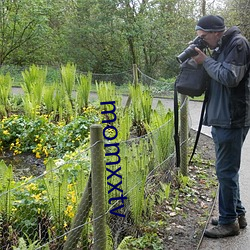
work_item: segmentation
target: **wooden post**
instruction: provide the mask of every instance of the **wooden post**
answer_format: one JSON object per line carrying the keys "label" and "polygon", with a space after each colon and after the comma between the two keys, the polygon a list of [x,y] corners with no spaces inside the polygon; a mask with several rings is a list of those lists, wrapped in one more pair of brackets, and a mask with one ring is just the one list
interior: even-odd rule
{"label": "wooden post", "polygon": [[137,85],[138,83],[138,74],[137,65],[135,64],[133,64],[133,81],[134,85]]}
{"label": "wooden post", "polygon": [[92,186],[92,193],[93,215],[93,229],[94,239],[93,250],[106,250],[106,224],[105,207],[106,209],[105,202],[105,179],[104,156],[103,130],[101,125],[97,124],[98,125],[92,125],[90,129],[91,145],[91,164]]}
{"label": "wooden post", "polygon": [[188,97],[185,95],[180,94],[181,100],[180,119],[180,146],[181,144],[180,153],[180,164],[181,174],[185,176],[187,176],[188,172]]}
{"label": "wooden post", "polygon": [[78,209],[73,221],[70,232],[67,237],[67,239],[64,245],[63,250],[66,250],[77,249],[77,244],[81,236],[81,234],[83,230],[83,226],[86,221],[88,217],[91,206],[91,175],[90,175],[86,186],[80,202],[78,206]]}
{"label": "wooden post", "polygon": [[[138,83],[138,74],[137,65],[135,64],[133,64],[133,84],[136,86]],[[124,111],[130,106],[131,102],[131,95],[129,94],[127,101],[125,105],[125,107]]]}

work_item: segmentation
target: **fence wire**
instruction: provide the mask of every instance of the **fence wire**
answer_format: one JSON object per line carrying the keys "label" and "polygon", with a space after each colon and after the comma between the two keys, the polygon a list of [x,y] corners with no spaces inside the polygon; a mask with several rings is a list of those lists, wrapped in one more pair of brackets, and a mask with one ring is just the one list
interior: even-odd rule
{"label": "fence wire", "polygon": [[[161,199],[163,191],[161,183],[170,183],[172,179],[175,165],[175,157],[173,135],[173,116],[168,121],[142,136],[119,142],[119,154],[120,160],[119,164],[112,164],[104,166],[110,170],[105,172],[105,214],[93,220],[92,200],[100,198],[91,196],[93,185],[101,184],[91,182],[90,152],[100,141],[85,149],[75,153],[81,155],[80,159],[76,160],[68,158],[56,161],[49,159],[44,166],[40,166],[43,170],[42,175],[21,178],[17,180],[11,168],[2,161],[0,169],[1,186],[0,201],[0,249],[50,249],[54,250],[61,249],[94,249],[93,225],[105,215],[106,221],[106,249],[118,249],[120,244],[129,236],[137,237],[138,233],[138,224],[155,216],[154,206]],[[152,82],[157,83],[157,81],[140,72],[144,83],[152,86]],[[110,158],[106,157],[105,164],[109,161],[115,161],[118,155],[114,155]],[[13,187],[16,181],[21,182],[18,187]],[[100,80],[105,78],[95,75],[96,79]],[[104,240],[98,237],[97,241]]]}

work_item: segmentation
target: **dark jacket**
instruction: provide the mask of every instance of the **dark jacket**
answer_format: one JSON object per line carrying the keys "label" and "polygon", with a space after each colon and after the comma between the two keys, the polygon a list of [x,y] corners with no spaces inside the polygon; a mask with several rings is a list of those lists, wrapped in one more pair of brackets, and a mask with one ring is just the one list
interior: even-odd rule
{"label": "dark jacket", "polygon": [[205,69],[211,78],[208,95],[208,100],[205,117],[204,118],[204,125],[213,126],[217,126],[225,128],[238,128],[248,126],[250,126],[250,77],[249,73],[250,57],[250,46],[247,40],[240,34],[240,30],[236,27],[233,27],[225,32],[218,50],[214,50],[212,57],[207,57],[203,64]]}

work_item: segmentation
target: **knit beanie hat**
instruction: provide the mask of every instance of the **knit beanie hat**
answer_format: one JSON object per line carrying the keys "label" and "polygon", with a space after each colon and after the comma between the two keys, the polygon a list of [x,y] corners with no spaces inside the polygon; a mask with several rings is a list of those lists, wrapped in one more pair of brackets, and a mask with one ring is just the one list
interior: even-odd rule
{"label": "knit beanie hat", "polygon": [[195,30],[202,30],[208,32],[218,32],[223,31],[225,30],[224,19],[220,16],[216,15],[209,15],[201,17],[197,24],[195,28]]}

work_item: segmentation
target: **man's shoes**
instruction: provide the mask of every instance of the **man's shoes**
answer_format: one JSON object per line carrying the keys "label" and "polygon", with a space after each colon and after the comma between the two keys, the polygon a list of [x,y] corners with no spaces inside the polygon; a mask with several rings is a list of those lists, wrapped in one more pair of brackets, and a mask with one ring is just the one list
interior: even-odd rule
{"label": "man's shoes", "polygon": [[[246,219],[245,214],[241,214],[243,215],[238,216],[238,221],[240,229],[244,229],[247,225],[247,223]],[[217,226],[218,224],[218,219],[216,218],[212,218],[211,220],[211,224]]]}
{"label": "man's shoes", "polygon": [[204,235],[210,238],[221,238],[230,236],[234,236],[239,235],[240,231],[239,225],[238,222],[235,222],[231,224],[222,225],[224,224],[218,224],[218,225],[211,228],[205,230]]}

